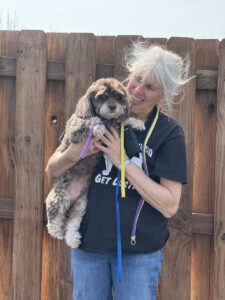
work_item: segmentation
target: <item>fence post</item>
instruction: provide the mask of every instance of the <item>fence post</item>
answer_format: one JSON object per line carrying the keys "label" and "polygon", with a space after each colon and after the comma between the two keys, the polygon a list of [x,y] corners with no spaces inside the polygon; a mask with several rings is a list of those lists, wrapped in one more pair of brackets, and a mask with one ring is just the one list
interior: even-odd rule
{"label": "fence post", "polygon": [[[95,80],[96,60],[96,39],[94,35],[89,33],[71,33],[68,37],[66,57],[65,66],[65,97],[64,116],[66,121],[74,111],[78,99],[83,96],[90,84]],[[65,283],[60,288],[59,299],[71,299],[70,291],[67,284],[69,282],[71,282],[70,269],[70,249],[64,242],[61,246],[61,282]]]}
{"label": "fence post", "polygon": [[[194,213],[213,214],[214,212],[215,178],[215,169],[216,129],[216,106],[217,98],[216,89],[210,90],[197,89],[196,93],[195,110],[194,141],[194,161],[193,184],[193,201],[192,208]],[[213,236],[200,233],[195,233],[192,238],[192,253],[191,288],[192,299],[198,299],[211,300],[213,292],[213,275],[211,271],[213,268]],[[218,58],[219,40],[205,40],[201,39],[196,41],[196,70],[217,70],[218,66]],[[197,281],[196,278],[202,279]]]}
{"label": "fence post", "polygon": [[[160,299],[165,300],[190,300],[191,266],[192,229],[191,225],[192,205],[192,193],[193,159],[194,147],[193,143],[194,139],[194,109],[196,85],[196,80],[192,79],[185,89],[185,97],[182,102],[174,107],[173,115],[183,126],[185,133],[187,155],[188,173],[188,185],[184,186],[181,201],[178,212],[169,222],[171,236],[165,248],[165,258],[163,266],[163,270],[161,280],[162,284],[160,292]],[[189,75],[195,75],[195,57],[196,53],[195,48],[195,43],[194,39],[188,38],[169,38],[167,45],[168,49],[172,50],[182,56],[184,56],[188,53],[190,57],[191,65]]]}
{"label": "fence post", "polygon": [[225,300],[225,232],[225,203],[224,199],[225,191],[225,167],[225,129],[225,76],[225,38],[220,44],[219,59],[218,74],[217,107],[217,124],[216,157],[215,189],[215,203],[214,226],[214,284],[213,288],[214,292],[213,296],[213,300]]}
{"label": "fence post", "polygon": [[16,106],[15,151],[16,162],[15,171],[15,201],[14,214],[13,237],[13,262],[12,269],[13,273],[12,278],[13,299],[21,300],[30,299],[28,300],[40,299],[41,283],[41,260],[42,238],[43,208],[43,180],[44,172],[43,168],[44,152],[44,129],[45,107],[46,68],[47,58],[47,42],[46,35],[41,31],[21,31],[18,35],[16,86]]}

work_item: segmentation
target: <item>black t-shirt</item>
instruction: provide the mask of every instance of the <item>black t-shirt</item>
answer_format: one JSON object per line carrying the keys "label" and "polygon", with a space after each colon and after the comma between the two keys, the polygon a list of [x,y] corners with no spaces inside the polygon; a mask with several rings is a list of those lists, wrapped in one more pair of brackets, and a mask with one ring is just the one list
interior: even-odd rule
{"label": "black t-shirt", "polygon": [[[116,253],[117,246],[116,225],[116,192],[117,170],[103,155],[100,163],[96,168],[89,191],[88,198],[87,209],[82,221],[80,230],[82,237],[80,248],[85,250],[102,253]],[[158,120],[146,147],[146,158],[150,178],[159,183],[161,177],[184,183],[183,184],[187,182],[187,175],[184,133],[182,127],[173,119],[160,112]],[[126,198],[122,199],[119,192],[120,217],[121,227],[122,249],[123,253],[144,253],[156,251],[162,248],[168,239],[169,235],[167,224],[168,219],[146,202],[142,209],[137,223],[136,234],[136,245],[131,245],[130,240],[133,222],[140,196],[135,190],[133,186],[126,180]],[[135,131],[140,147],[142,148],[144,140],[153,121],[156,111],[155,107],[150,113],[146,122],[146,130],[142,132]]]}

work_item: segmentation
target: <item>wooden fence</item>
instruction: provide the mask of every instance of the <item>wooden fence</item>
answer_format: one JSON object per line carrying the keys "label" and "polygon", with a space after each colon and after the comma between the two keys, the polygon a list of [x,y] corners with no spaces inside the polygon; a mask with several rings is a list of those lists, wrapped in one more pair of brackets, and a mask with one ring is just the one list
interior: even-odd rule
{"label": "wooden fence", "polygon": [[[65,121],[74,109],[75,102],[95,79],[105,76],[113,76],[119,79],[124,79],[126,75],[121,61],[125,49],[132,40],[143,37],[133,36],[98,36],[82,33],[45,33],[41,31],[0,31],[0,167],[1,171],[0,182],[0,299],[34,300],[32,299],[61,300],[71,299],[70,250],[65,244],[49,237],[44,226],[43,201],[50,188],[44,173],[44,166],[58,144],[58,138],[64,127]],[[159,299],[164,300],[212,300],[221,300],[225,298],[225,168],[225,41],[172,37],[171,39],[145,38],[150,43],[158,43],[182,55],[189,53],[191,60],[191,74],[197,75],[186,88],[184,101],[175,110],[174,115],[183,126],[186,134],[189,184],[184,187],[180,208],[177,214],[170,222],[171,237],[165,249],[165,259],[160,282]]]}

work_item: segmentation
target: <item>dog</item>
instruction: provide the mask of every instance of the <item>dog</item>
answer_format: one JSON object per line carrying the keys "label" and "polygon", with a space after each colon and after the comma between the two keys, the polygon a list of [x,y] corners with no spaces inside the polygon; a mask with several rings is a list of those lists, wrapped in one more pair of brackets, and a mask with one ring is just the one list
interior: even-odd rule
{"label": "dog", "polygon": [[[123,120],[125,126],[128,125],[138,130],[145,130],[144,123],[140,120],[130,117],[130,111],[127,99],[127,91],[124,85],[114,78],[104,78],[96,81],[90,86],[83,97],[78,102],[75,111],[67,122],[65,132],[61,144],[60,151],[64,152],[71,143],[79,143],[88,138],[91,128],[93,131],[93,135],[99,139],[104,135],[106,128],[113,127],[119,132],[120,124]],[[102,154],[97,154],[79,159],[79,162],[67,171],[54,182],[51,190],[45,201],[47,214],[47,225],[48,233],[54,238],[61,239],[65,239],[67,245],[73,248],[77,248],[80,244],[81,236],[79,232],[80,223],[85,212],[87,201],[87,195],[92,175],[96,165],[99,161]],[[113,167],[111,161],[109,161],[109,168]]]}

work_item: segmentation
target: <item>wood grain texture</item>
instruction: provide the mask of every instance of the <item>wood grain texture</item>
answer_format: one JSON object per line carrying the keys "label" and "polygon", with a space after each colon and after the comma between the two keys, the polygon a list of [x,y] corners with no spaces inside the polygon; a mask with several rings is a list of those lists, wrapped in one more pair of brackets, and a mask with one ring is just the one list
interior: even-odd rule
{"label": "wood grain texture", "polygon": [[[217,90],[217,71],[209,70],[196,70],[197,82],[197,89],[204,90]],[[47,63],[47,79],[60,81],[65,79],[65,61],[49,60]],[[16,58],[10,57],[0,56],[0,76],[5,76],[16,77]],[[112,76],[114,67],[113,63],[100,63],[102,62],[96,64],[96,78],[100,78],[110,76]],[[103,45],[108,48],[110,47],[107,44],[107,39],[105,39],[105,43],[97,48],[97,51],[101,51],[101,47],[103,47],[103,56],[100,56],[100,61],[102,61],[106,50]],[[154,43],[155,39],[144,39],[150,44]],[[163,43],[159,41],[164,47],[166,44],[166,39]],[[111,52],[114,48],[115,47],[110,48]],[[111,40],[109,40],[111,45]]]}
{"label": "wood grain texture", "polygon": [[0,198],[0,218],[12,219],[13,217],[13,213],[14,199],[10,198]]}
{"label": "wood grain texture", "polygon": [[[193,163],[193,149],[194,131],[193,133],[194,108],[196,84],[195,79],[192,79],[185,89],[185,98],[180,104],[174,107],[173,115],[184,128],[186,141],[186,147],[188,170],[188,185],[184,186],[180,205],[177,215],[170,220],[170,231],[171,235],[168,243],[165,248],[165,257],[161,279],[160,299],[165,300],[173,299],[174,300],[190,300],[190,289],[191,267],[191,245],[192,237],[191,220],[192,198],[192,185]],[[188,53],[190,56],[191,65],[190,70],[190,75],[195,74],[195,42],[193,39],[185,38],[170,38],[166,46],[171,50],[183,56],[184,56]]]}
{"label": "wood grain texture", "polygon": [[197,69],[198,71],[196,72],[197,80],[197,89],[200,90],[216,90],[217,88],[217,70],[198,70],[198,67]]}
{"label": "wood grain texture", "polygon": [[[14,167],[15,163],[14,154],[15,118],[15,105],[16,99],[15,78],[4,77],[6,78],[0,78],[0,166],[1,170],[0,183],[0,197],[3,199],[9,199],[14,197],[15,183],[15,171]],[[12,264],[13,224],[12,220],[0,219],[0,294],[0,300],[6,300],[11,299],[12,293]],[[0,56],[16,57],[17,36],[18,32],[14,31],[0,31]],[[6,204],[4,200],[2,204]]]}
{"label": "wood grain texture", "polygon": [[217,123],[216,146],[216,158],[215,187],[215,218],[214,229],[215,227],[214,236],[214,275],[213,300],[224,300],[225,298],[225,231],[225,203],[224,199],[225,189],[225,145],[225,80],[225,39],[220,43],[219,52],[218,81],[217,108]]}
{"label": "wood grain texture", "polygon": [[128,36],[124,35],[120,35],[116,37],[114,41],[114,77],[121,81],[125,80],[128,74],[127,73],[125,68],[124,67],[124,58],[125,54],[132,44],[132,41],[141,40],[143,40],[142,36],[134,35],[133,36],[131,35]]}
{"label": "wood grain texture", "polygon": [[43,177],[44,171],[43,167],[44,157],[44,126],[45,104],[46,69],[47,55],[47,42],[46,35],[41,31],[21,31],[18,35],[16,96],[17,94],[16,105],[15,148],[16,167],[15,176],[15,204],[14,215],[13,238],[13,274],[12,278],[13,298],[18,300],[31,299],[31,300],[40,299],[41,283],[41,264],[43,209]]}
{"label": "wood grain texture", "polygon": [[[215,184],[215,177],[211,175],[215,174],[215,161],[216,119],[216,91],[197,90],[196,94],[195,109],[194,159],[193,188],[193,212],[204,213],[214,213]],[[212,272],[211,272],[213,264],[213,238],[209,236],[195,235],[193,237],[192,260],[192,278],[191,283],[192,299],[201,299],[212,300]],[[215,40],[196,40],[196,68],[215,71],[218,67],[218,56],[219,42]],[[203,279],[199,281],[195,279],[199,278]],[[207,260],[208,264],[205,263]]]}
{"label": "wood grain texture", "polygon": [[[214,214],[196,213],[192,213],[192,233],[199,233],[202,235],[213,235],[214,233]],[[192,258],[194,254],[192,252]],[[195,278],[197,277],[193,277],[193,281]],[[193,251],[194,253],[194,250]]]}
{"label": "wood grain texture", "polygon": [[68,39],[67,52],[66,56],[65,77],[65,91],[66,95],[65,102],[65,116],[67,120],[73,112],[76,104],[80,97],[83,96],[87,89],[90,85],[95,79],[96,63],[96,39],[93,34],[85,33],[82,34],[78,33],[70,33]]}
{"label": "wood grain texture", "polygon": [[96,37],[96,79],[102,78],[113,77],[114,73],[114,64],[113,66],[114,60],[114,43],[115,37],[113,36],[100,36]]}
{"label": "wood grain texture", "polygon": [[126,75],[122,60],[125,50],[131,45],[131,41],[139,38],[148,42],[163,45],[182,55],[189,51],[191,58],[191,74],[197,75],[186,88],[185,97],[181,105],[175,107],[173,115],[185,129],[188,164],[188,185],[184,187],[180,209],[170,223],[171,236],[165,250],[165,257],[158,299],[163,300],[225,300],[225,212],[224,191],[225,173],[224,169],[225,153],[225,39],[220,43],[216,40],[197,40],[182,38],[163,39],[159,38],[143,38],[139,36],[96,37],[91,34],[71,34],[51,33],[47,34],[48,52],[47,58],[46,34],[39,31],[0,31],[0,166],[3,171],[0,180],[0,300],[19,299],[72,300],[72,287],[70,271],[70,249],[65,243],[54,240],[48,235],[43,218],[43,201],[51,187],[44,175],[44,168],[50,156],[58,145],[58,139],[64,128],[65,122],[74,110],[76,102],[95,79],[113,74],[119,79],[124,80]]}
{"label": "wood grain texture", "polygon": [[144,38],[144,41],[148,43],[150,46],[151,44],[158,45],[164,47],[166,47],[168,40],[165,38]]}
{"label": "wood grain texture", "polygon": [[[46,89],[46,98],[45,121],[45,152],[44,165],[46,166],[48,160],[59,144],[59,137],[63,131],[65,122],[64,117],[65,91],[65,86],[64,81],[47,80]],[[64,287],[62,283],[65,279],[61,277],[61,248],[64,242],[51,238],[47,231],[46,227],[44,222],[43,233],[42,262],[42,275],[41,298],[43,300],[59,300],[62,293],[61,291]],[[53,60],[62,61],[65,65],[65,57],[68,34],[50,33],[47,34],[48,52],[48,60]],[[46,197],[51,187],[45,175],[44,190],[44,200]],[[66,292],[70,293],[71,289]]]}
{"label": "wood grain texture", "polygon": [[114,62],[114,46],[115,36],[97,36],[96,39],[96,60],[98,64],[113,64]]}
{"label": "wood grain texture", "polygon": [[[64,114],[64,120],[66,121],[74,111],[77,100],[84,94],[91,83],[95,80],[96,60],[96,40],[94,34],[69,34],[67,44],[66,56],[65,77],[65,91]],[[70,253],[71,249],[64,243],[61,244],[60,263],[60,277],[61,285],[59,293],[59,299],[70,300],[72,291],[71,279],[70,258]]]}

